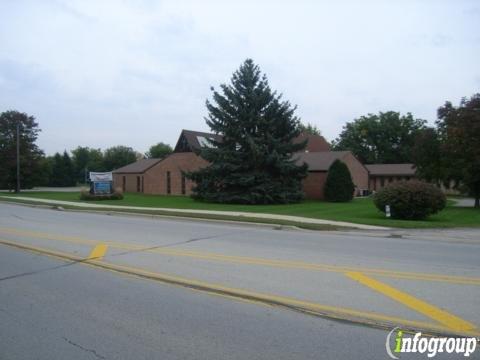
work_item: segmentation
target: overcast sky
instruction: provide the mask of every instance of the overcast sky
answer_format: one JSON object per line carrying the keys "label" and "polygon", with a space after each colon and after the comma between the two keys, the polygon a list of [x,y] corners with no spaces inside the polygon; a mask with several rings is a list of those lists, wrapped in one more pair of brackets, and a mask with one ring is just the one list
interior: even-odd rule
{"label": "overcast sky", "polygon": [[102,148],[122,144],[143,152],[151,145],[160,141],[174,145],[181,129],[209,131],[204,119],[206,115],[205,100],[211,96],[210,88],[229,81],[231,75],[246,58],[252,58],[268,76],[271,87],[284,94],[284,98],[299,106],[297,114],[306,123],[317,125],[328,140],[335,139],[346,122],[365,114],[391,110],[409,112],[432,123],[436,117],[436,109],[447,100],[457,103],[461,98],[480,91],[480,0],[355,1],[245,0],[240,1],[124,0],[0,0],[0,111],[14,109],[36,116],[42,130],[38,145],[48,154],[74,148],[78,145]]}

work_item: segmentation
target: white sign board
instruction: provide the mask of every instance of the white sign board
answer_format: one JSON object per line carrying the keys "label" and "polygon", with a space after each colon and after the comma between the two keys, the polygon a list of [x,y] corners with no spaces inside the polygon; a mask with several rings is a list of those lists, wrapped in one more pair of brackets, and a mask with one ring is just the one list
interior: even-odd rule
{"label": "white sign board", "polygon": [[112,172],[90,172],[89,175],[91,181],[94,182],[98,182],[113,181],[113,179]]}

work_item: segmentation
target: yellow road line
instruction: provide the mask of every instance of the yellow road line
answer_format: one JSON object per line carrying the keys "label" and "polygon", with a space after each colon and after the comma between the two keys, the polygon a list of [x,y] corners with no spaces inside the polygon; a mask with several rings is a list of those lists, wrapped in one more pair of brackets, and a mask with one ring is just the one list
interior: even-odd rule
{"label": "yellow road line", "polygon": [[23,236],[30,237],[45,239],[74,243],[92,245],[98,244],[100,242],[97,240],[91,240],[78,237],[70,236],[59,235],[34,231],[22,230],[11,228],[0,228],[0,232],[7,234]]}
{"label": "yellow road line", "polygon": [[407,272],[369,268],[336,266],[332,265],[284,260],[280,260],[250,257],[226,255],[213,253],[189,251],[173,249],[153,249],[148,251],[165,255],[189,257],[200,259],[219,261],[243,264],[261,265],[274,267],[298,269],[316,271],[340,272],[341,273],[358,271],[387,277],[416,280],[435,281],[469,285],[480,285],[480,278],[464,277],[434,274]]}
{"label": "yellow road line", "polygon": [[108,248],[108,246],[104,244],[99,244],[95,246],[91,252],[88,258],[91,259],[96,259],[101,260],[105,254]]}
{"label": "yellow road line", "polygon": [[469,331],[474,329],[475,325],[445,311],[426,302],[416,298],[408,294],[381,282],[371,278],[359,272],[347,272],[346,275],[352,279],[370,288],[379,292],[388,297],[440,323],[453,330],[460,331]]}
{"label": "yellow road line", "polygon": [[[401,326],[405,329],[424,330],[440,334],[453,334],[452,329],[435,324],[419,321],[414,321],[382,314],[327,305],[280,296],[255,292],[181,277],[163,273],[157,273],[138,268],[120,265],[97,260],[83,258],[75,255],[18,243],[7,240],[0,239],[1,244],[65,260],[76,261],[80,264],[108,270],[130,276],[137,276],[169,284],[181,286],[198,291],[207,292],[212,295],[247,301],[263,305],[277,305],[328,318],[339,319],[370,326],[389,329],[396,326]],[[465,330],[454,332],[459,335],[480,336],[480,332]]]}
{"label": "yellow road line", "polygon": [[[442,282],[466,285],[480,285],[480,278],[421,273],[368,268],[336,266],[327,264],[311,263],[296,261],[280,260],[241,256],[227,255],[214,253],[190,251],[179,249],[166,248],[148,249],[152,245],[142,244],[130,244],[121,242],[109,241],[100,241],[113,248],[128,250],[151,252],[163,255],[185,257],[214,261],[242,264],[247,264],[273,267],[297,269],[313,271],[321,271],[345,273],[346,272],[359,272],[393,278],[428,281]],[[0,228],[0,233],[44,239],[67,242],[86,245],[95,245],[99,243],[99,240],[91,240],[78,237],[74,237],[30,231],[19,230],[10,228]]]}

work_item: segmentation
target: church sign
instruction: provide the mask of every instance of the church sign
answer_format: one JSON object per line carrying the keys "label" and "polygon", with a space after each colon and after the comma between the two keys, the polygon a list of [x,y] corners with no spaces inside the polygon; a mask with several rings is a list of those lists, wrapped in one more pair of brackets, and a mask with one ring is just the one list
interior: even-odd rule
{"label": "church sign", "polygon": [[91,183],[90,193],[98,195],[107,195],[113,193],[113,179],[112,172],[90,172],[89,175]]}

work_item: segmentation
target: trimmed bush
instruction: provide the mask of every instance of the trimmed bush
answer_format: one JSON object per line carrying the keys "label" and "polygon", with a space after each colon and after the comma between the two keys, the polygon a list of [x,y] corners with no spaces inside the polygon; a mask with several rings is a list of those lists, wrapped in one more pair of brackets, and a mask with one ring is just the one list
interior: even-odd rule
{"label": "trimmed bush", "polygon": [[335,160],[330,167],[327,176],[325,187],[325,200],[333,202],[347,202],[353,200],[354,191],[355,187],[349,170],[345,163],[339,160]]}
{"label": "trimmed bush", "polygon": [[98,195],[92,194],[86,189],[82,189],[80,193],[80,200],[92,201],[109,200],[122,200],[123,198],[123,193],[121,189],[122,188],[116,188],[113,194],[103,195]]}
{"label": "trimmed bush", "polygon": [[417,220],[421,220],[440,211],[446,207],[446,198],[442,191],[434,185],[419,181],[401,181],[389,185],[377,192],[374,196],[374,204],[380,211],[385,212],[385,206],[390,205],[391,217],[396,219]]}

